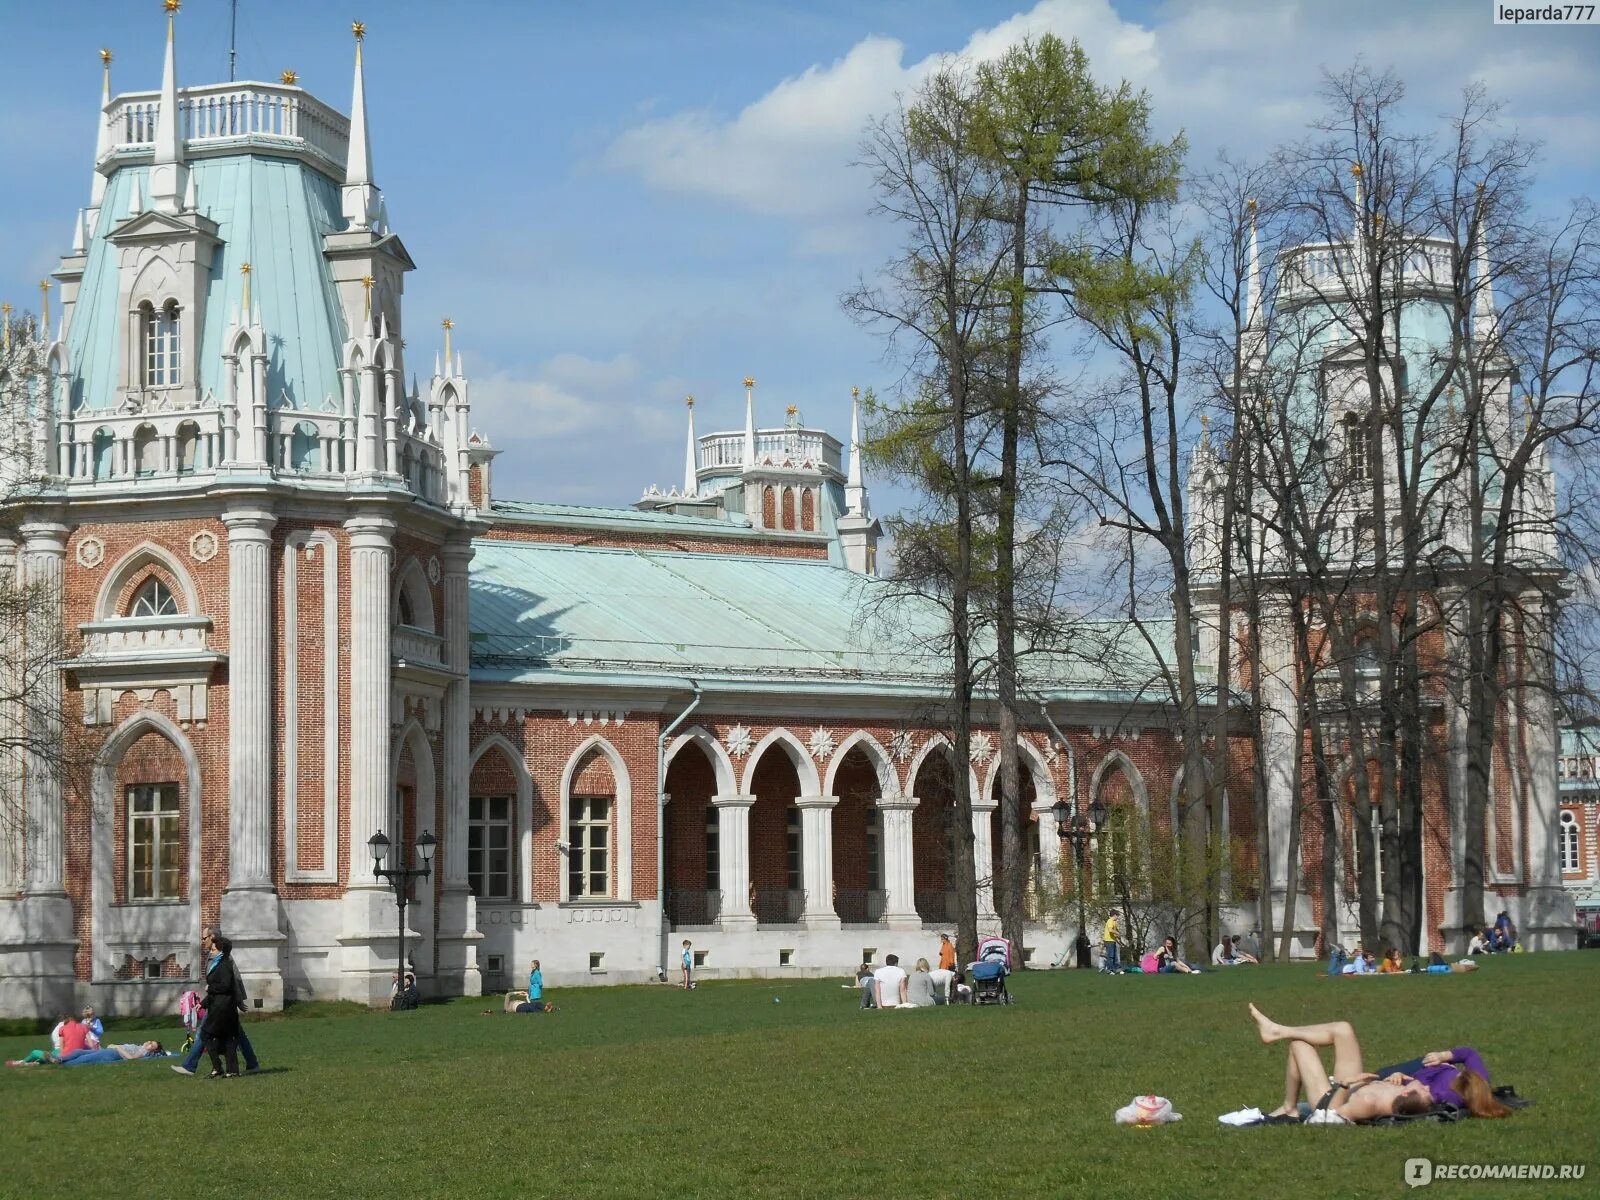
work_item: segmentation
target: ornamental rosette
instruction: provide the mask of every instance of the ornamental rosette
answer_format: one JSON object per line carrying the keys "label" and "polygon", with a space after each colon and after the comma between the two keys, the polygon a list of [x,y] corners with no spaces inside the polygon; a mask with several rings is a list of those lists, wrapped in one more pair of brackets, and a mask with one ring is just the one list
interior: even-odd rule
{"label": "ornamental rosette", "polygon": [[831,732],[821,727],[816,727],[810,735],[808,745],[812,755],[820,761],[824,761],[831,756],[837,744]]}
{"label": "ornamental rosette", "polygon": [[731,728],[727,733],[724,740],[728,752],[735,758],[741,758],[748,754],[754,745],[750,729],[742,724],[738,724]]}
{"label": "ornamental rosette", "polygon": [[979,765],[987,763],[994,754],[994,741],[988,733],[978,732],[971,735],[970,742],[970,756],[972,761]]}
{"label": "ornamental rosette", "polygon": [[909,731],[903,729],[896,732],[890,740],[890,750],[897,761],[904,762],[910,758],[914,748],[914,739]]}

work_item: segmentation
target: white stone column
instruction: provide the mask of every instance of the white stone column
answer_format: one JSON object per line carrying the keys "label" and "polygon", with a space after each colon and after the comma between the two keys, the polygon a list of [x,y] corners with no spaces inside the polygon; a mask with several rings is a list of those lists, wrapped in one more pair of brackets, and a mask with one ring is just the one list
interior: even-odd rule
{"label": "white stone column", "polygon": [[881,851],[883,856],[882,881],[885,893],[883,923],[890,929],[920,929],[922,924],[915,902],[915,884],[913,815],[919,801],[915,796],[902,794],[881,795],[877,802],[880,816]]}
{"label": "white stone column", "polygon": [[795,802],[801,818],[801,858],[804,899],[801,923],[812,929],[825,928],[838,929],[841,925],[833,898],[832,814],[839,797],[830,795],[801,795]]}
{"label": "white stone column", "polygon": [[[0,1012],[36,1015],[75,1007],[75,952],[78,946],[72,901],[67,897],[64,880],[64,806],[58,746],[62,733],[62,688],[59,669],[40,670],[27,713],[20,715],[27,728],[22,760],[27,775],[23,798],[25,812],[23,900],[0,915]],[[42,516],[20,526],[22,584],[33,590],[26,627],[31,653],[49,653],[60,644],[63,631],[62,587],[67,526]]]}
{"label": "white stone column", "polygon": [[[27,894],[35,896],[64,897],[64,814],[61,770],[62,686],[59,669],[38,671],[35,696],[30,697],[27,736],[25,806],[27,825]],[[26,627],[31,645],[42,650],[60,646],[63,635],[63,574],[68,526],[51,521],[37,521],[22,525],[22,582],[29,591],[29,610]]]}
{"label": "white stone column", "polygon": [[1526,852],[1526,885],[1518,937],[1532,950],[1576,949],[1576,916],[1573,897],[1562,885],[1557,842],[1560,805],[1558,768],[1560,751],[1556,708],[1553,696],[1553,630],[1549,602],[1536,592],[1523,596],[1525,684],[1520,697],[1524,728],[1526,813],[1528,833]]}
{"label": "white stone column", "polygon": [[274,641],[271,619],[271,546],[276,517],[267,509],[250,506],[228,509],[222,517],[228,536],[229,570],[228,716],[229,722],[229,891],[271,889],[271,782],[274,770],[271,749],[271,652]]}
{"label": "white stone column", "polygon": [[[0,704],[0,775],[0,788],[6,796],[21,796],[25,777],[22,754],[24,709],[19,699],[20,683],[16,671],[12,669],[0,683],[0,694],[12,698]],[[21,891],[25,883],[23,833],[25,820],[0,820],[0,899],[7,899]],[[0,537],[0,587],[9,588],[20,585],[18,544],[9,539]]]}
{"label": "white stone column", "polygon": [[750,811],[757,798],[752,794],[724,794],[712,796],[711,802],[718,815],[719,876],[722,893],[717,926],[723,930],[754,927],[756,921],[750,905],[749,893],[751,878],[749,823]]}
{"label": "white stone column", "polygon": [[[1262,691],[1264,710],[1261,716],[1266,752],[1268,823],[1272,856],[1266,876],[1274,927],[1281,929],[1288,897],[1288,833],[1294,807],[1300,802],[1293,789],[1293,764],[1299,752],[1300,732],[1294,677],[1296,668],[1287,614],[1280,599],[1274,598],[1265,605],[1262,617]],[[1313,918],[1310,898],[1302,885],[1292,916],[1295,935],[1290,953],[1295,957],[1313,956],[1319,927]]]}
{"label": "white stone column", "polygon": [[395,844],[401,832],[388,827],[391,802],[390,758],[391,744],[391,652],[390,591],[395,523],[387,514],[358,515],[344,523],[350,539],[351,774],[350,883],[358,887],[376,883],[366,842],[381,828]]}
{"label": "white stone column", "polygon": [[1039,877],[1035,884],[1051,889],[1058,883],[1062,848],[1055,817],[1050,805],[1036,801],[1033,810],[1039,833]]}
{"label": "white stone column", "polygon": [[257,504],[243,504],[224,511],[222,518],[227,529],[229,562],[229,652],[228,883],[220,904],[220,928],[233,942],[233,955],[253,1003],[266,1011],[282,1009],[283,995],[280,950],[286,939],[280,927],[280,906],[273,885],[271,854],[273,839],[271,783],[274,777],[271,710],[274,636],[271,603],[273,513]]}
{"label": "white stone column", "polygon": [[978,920],[995,920],[998,916],[994,898],[992,814],[998,809],[998,804],[992,801],[984,804],[973,802],[972,817],[974,841],[974,873],[978,883],[976,891],[976,907]]}
{"label": "white stone column", "polygon": [[443,704],[443,827],[440,831],[442,870],[438,934],[440,987],[468,995],[481,995],[482,986],[476,947],[481,938],[476,922],[475,899],[469,890],[467,872],[467,844],[469,797],[469,749],[471,710],[469,689],[470,647],[468,572],[473,552],[470,542],[464,540],[440,547],[439,556],[442,565],[444,654],[446,664],[457,676],[447,687]]}
{"label": "white stone column", "polygon": [[357,461],[357,471],[363,473],[374,473],[380,470],[380,431],[377,410],[377,368],[369,362],[363,365],[358,377],[358,402],[357,425],[358,436]]}
{"label": "white stone column", "polygon": [[344,998],[375,1005],[386,1002],[394,958],[398,918],[392,889],[375,877],[367,842],[381,828],[395,847],[403,840],[389,818],[392,785],[390,768],[391,640],[389,596],[395,522],[382,508],[358,513],[345,522],[350,544],[350,767],[348,871],[339,941],[343,947]]}

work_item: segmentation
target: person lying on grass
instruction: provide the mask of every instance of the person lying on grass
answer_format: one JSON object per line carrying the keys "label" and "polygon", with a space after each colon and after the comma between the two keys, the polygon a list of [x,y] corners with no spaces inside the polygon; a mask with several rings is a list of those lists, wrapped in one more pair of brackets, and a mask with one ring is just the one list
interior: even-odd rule
{"label": "person lying on grass", "polygon": [[[1283,1026],[1271,1020],[1250,1003],[1249,1010],[1264,1044],[1289,1041],[1283,1104],[1268,1117],[1297,1117],[1302,1096],[1315,1110],[1327,1111],[1326,1121],[1354,1123],[1389,1116],[1419,1115],[1428,1111],[1436,1101],[1468,1108],[1475,1116],[1502,1117],[1511,1111],[1492,1098],[1482,1066],[1482,1061],[1470,1047],[1427,1055],[1422,1059],[1378,1072],[1364,1071],[1361,1050],[1352,1026],[1344,1021],[1302,1026]],[[1325,1073],[1319,1050],[1330,1045],[1335,1053],[1332,1074]],[[1410,1065],[1425,1079],[1404,1071]]]}
{"label": "person lying on grass", "polygon": [[6,1066],[13,1067],[32,1065],[87,1065],[162,1057],[165,1053],[161,1042],[152,1040],[142,1043],[122,1044],[93,1049],[84,1048],[58,1058],[53,1054],[37,1049],[20,1059],[6,1061]]}

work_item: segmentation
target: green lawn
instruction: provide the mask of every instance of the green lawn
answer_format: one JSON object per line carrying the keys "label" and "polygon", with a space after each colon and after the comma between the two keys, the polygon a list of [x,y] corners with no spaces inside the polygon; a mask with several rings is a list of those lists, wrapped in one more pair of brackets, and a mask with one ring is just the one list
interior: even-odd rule
{"label": "green lawn", "polygon": [[[159,1063],[0,1072],[0,1196],[614,1196],[618,1197],[859,1196],[1337,1197],[1401,1195],[1405,1159],[1588,1163],[1584,1183],[1436,1183],[1419,1196],[1600,1195],[1595,1050],[1600,953],[1498,958],[1470,976],[1324,980],[1312,966],[1237,969],[1196,977],[1108,978],[1084,972],[1031,972],[1014,977],[1015,1007],[861,1014],[840,981],[706,984],[695,991],[642,987],[557,991],[554,1016],[502,1016],[498,997],[436,1005],[411,1014],[290,1014],[250,1025],[268,1072],[231,1082],[181,1078]],[[1248,998],[1283,1022],[1351,1018],[1373,1065],[1465,1041],[1479,1045],[1495,1075],[1538,1103],[1506,1121],[1364,1129],[1221,1128],[1215,1116],[1248,1103],[1275,1104],[1282,1085],[1282,1050],[1260,1045],[1244,1010]],[[1149,1132],[1113,1126],[1112,1110],[1145,1090],[1172,1096],[1185,1121]],[[42,1039],[0,1038],[5,1058]]]}

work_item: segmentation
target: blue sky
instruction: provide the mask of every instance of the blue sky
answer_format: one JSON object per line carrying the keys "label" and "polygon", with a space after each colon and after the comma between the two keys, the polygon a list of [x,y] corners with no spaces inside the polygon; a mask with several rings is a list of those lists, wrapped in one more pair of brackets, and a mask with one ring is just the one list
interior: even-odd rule
{"label": "blue sky", "polygon": [[[870,217],[870,180],[850,165],[863,123],[917,83],[941,53],[994,54],[1022,34],[1049,31],[1082,39],[1102,79],[1126,78],[1151,92],[1159,132],[1187,130],[1199,168],[1222,147],[1246,155],[1298,135],[1318,108],[1317,74],[1363,56],[1406,77],[1418,114],[1448,112],[1467,79],[1483,79],[1525,132],[1546,142],[1540,203],[1600,192],[1600,28],[1495,27],[1489,0],[1392,3],[1212,0],[1167,4],[1050,0],[1027,6],[942,0],[768,3],[704,0],[663,3],[346,3],[240,0],[238,77],[273,79],[290,67],[313,94],[347,111],[351,77],[350,18],[366,20],[368,100],[375,168],[394,226],[418,263],[405,298],[412,366],[426,369],[439,318],[450,315],[474,386],[475,424],[505,451],[495,470],[499,494],[582,503],[630,503],[647,484],[679,481],[685,392],[695,393],[701,432],[742,423],[742,377],[757,376],[760,420],[775,425],[793,402],[808,422],[846,437],[850,386],[892,390],[899,371],[839,309],[838,296],[889,254],[891,233]],[[6,3],[0,69],[7,117],[0,124],[0,294],[26,306],[68,242],[74,211],[87,200],[102,44],[115,50],[114,91],[158,85],[163,23],[158,0],[67,0],[28,6]],[[227,78],[228,6],[224,0],[186,0],[179,18],[179,85]]]}

